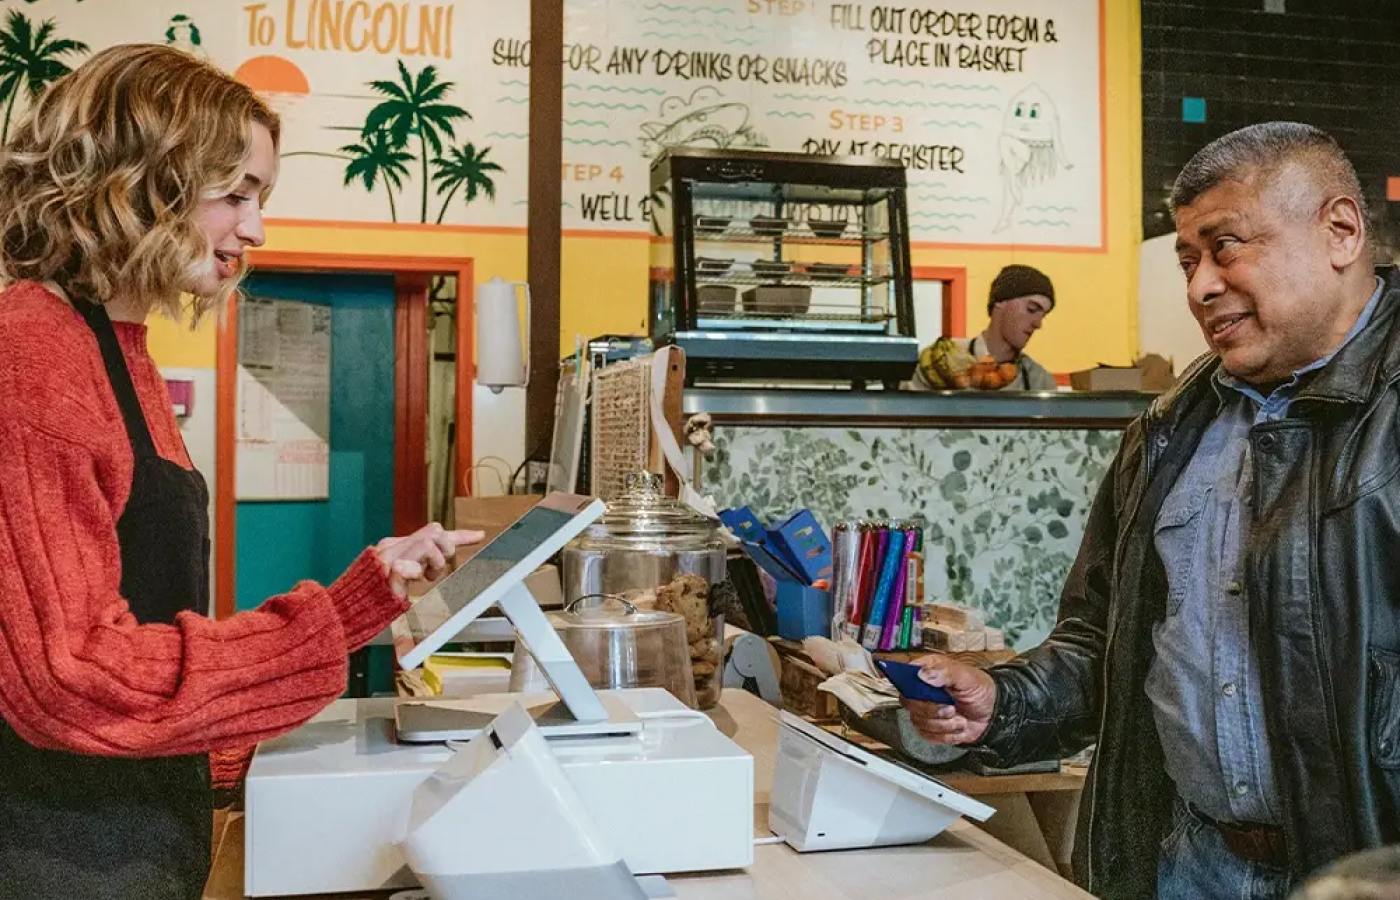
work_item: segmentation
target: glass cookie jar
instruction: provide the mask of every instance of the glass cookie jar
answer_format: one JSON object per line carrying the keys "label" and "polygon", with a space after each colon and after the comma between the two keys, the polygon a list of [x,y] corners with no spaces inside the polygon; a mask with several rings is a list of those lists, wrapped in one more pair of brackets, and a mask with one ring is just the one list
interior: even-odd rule
{"label": "glass cookie jar", "polygon": [[695,682],[696,708],[709,709],[718,703],[722,686],[723,594],[719,589],[727,579],[726,553],[717,524],[664,494],[662,477],[646,472],[628,476],[623,493],[609,505],[603,516],[563,550],[563,581],[566,604],[582,598],[600,595],[617,595],[638,608],[677,613],[685,619],[687,646]]}

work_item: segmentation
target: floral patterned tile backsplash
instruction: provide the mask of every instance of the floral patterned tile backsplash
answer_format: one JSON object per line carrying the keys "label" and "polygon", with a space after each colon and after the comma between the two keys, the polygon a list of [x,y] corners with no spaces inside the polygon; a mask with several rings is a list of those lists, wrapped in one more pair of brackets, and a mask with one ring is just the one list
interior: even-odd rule
{"label": "floral patterned tile backsplash", "polygon": [[925,526],[927,599],[973,606],[986,612],[988,624],[1005,630],[1009,645],[1024,650],[1042,641],[1054,624],[1062,585],[1077,552],[1089,506],[1121,438],[1118,430],[1061,430],[830,428],[722,426],[715,428],[716,454],[703,465],[701,489],[723,508],[746,504],[765,521],[776,522],[801,508],[809,508],[828,531],[841,519],[892,518],[919,521]]}

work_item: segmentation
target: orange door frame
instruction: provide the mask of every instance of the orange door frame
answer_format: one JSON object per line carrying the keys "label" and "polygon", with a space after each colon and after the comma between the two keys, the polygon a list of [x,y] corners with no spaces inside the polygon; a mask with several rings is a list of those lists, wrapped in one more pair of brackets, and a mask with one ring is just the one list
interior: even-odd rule
{"label": "orange door frame", "polygon": [[[457,280],[456,369],[455,414],[458,423],[455,458],[458,489],[469,474],[472,455],[472,405],[475,374],[473,334],[474,260],[466,257],[404,257],[272,250],[250,252],[250,261],[256,270],[322,272],[393,272],[396,276],[395,333],[395,532],[403,535],[425,523],[427,395],[429,363],[427,287],[430,275],[455,275]],[[238,307],[232,299],[219,319],[217,349],[216,471],[214,533],[216,547],[215,614],[219,619],[233,614],[235,606],[234,579],[236,412]]]}
{"label": "orange door frame", "polygon": [[915,281],[937,280],[945,283],[942,316],[942,337],[966,337],[967,323],[967,276],[966,269],[960,267],[914,266],[910,274]]}

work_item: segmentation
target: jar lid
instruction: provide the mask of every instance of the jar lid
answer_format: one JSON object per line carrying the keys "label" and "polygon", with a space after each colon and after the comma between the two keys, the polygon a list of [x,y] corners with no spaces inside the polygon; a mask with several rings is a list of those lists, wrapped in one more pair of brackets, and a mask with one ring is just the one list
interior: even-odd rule
{"label": "jar lid", "polygon": [[557,630],[647,630],[660,627],[673,627],[678,623],[684,628],[684,618],[676,613],[653,610],[642,610],[617,595],[607,594],[597,594],[581,597],[571,603],[561,612],[552,613],[549,617]]}
{"label": "jar lid", "polygon": [[718,541],[718,529],[712,521],[664,493],[664,481],[660,475],[647,472],[626,475],[623,492],[607,506],[605,513],[584,532],[585,541],[658,541],[679,540],[689,543],[696,541]]}

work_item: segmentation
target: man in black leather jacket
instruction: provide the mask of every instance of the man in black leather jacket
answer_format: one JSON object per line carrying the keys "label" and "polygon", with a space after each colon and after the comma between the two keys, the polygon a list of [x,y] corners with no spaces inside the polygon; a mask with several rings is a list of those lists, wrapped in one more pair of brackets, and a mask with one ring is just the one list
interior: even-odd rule
{"label": "man in black leather jacket", "polygon": [[1082,806],[1074,860],[1077,881],[1104,898],[1281,898],[1311,870],[1353,851],[1400,841],[1400,512],[1400,275],[1372,268],[1364,199],[1351,164],[1330,136],[1307,126],[1271,122],[1228,134],[1200,151],[1179,176],[1172,199],[1189,304],[1212,349],[1126,430],[1117,456],[1090,510],[1083,542],[1062,595],[1058,625],[1044,644],[985,672],[937,656],[924,660],[923,678],[951,690],[957,706],[910,704],[915,723],[930,740],[967,745],[1004,764],[1063,757],[1097,743]]}

